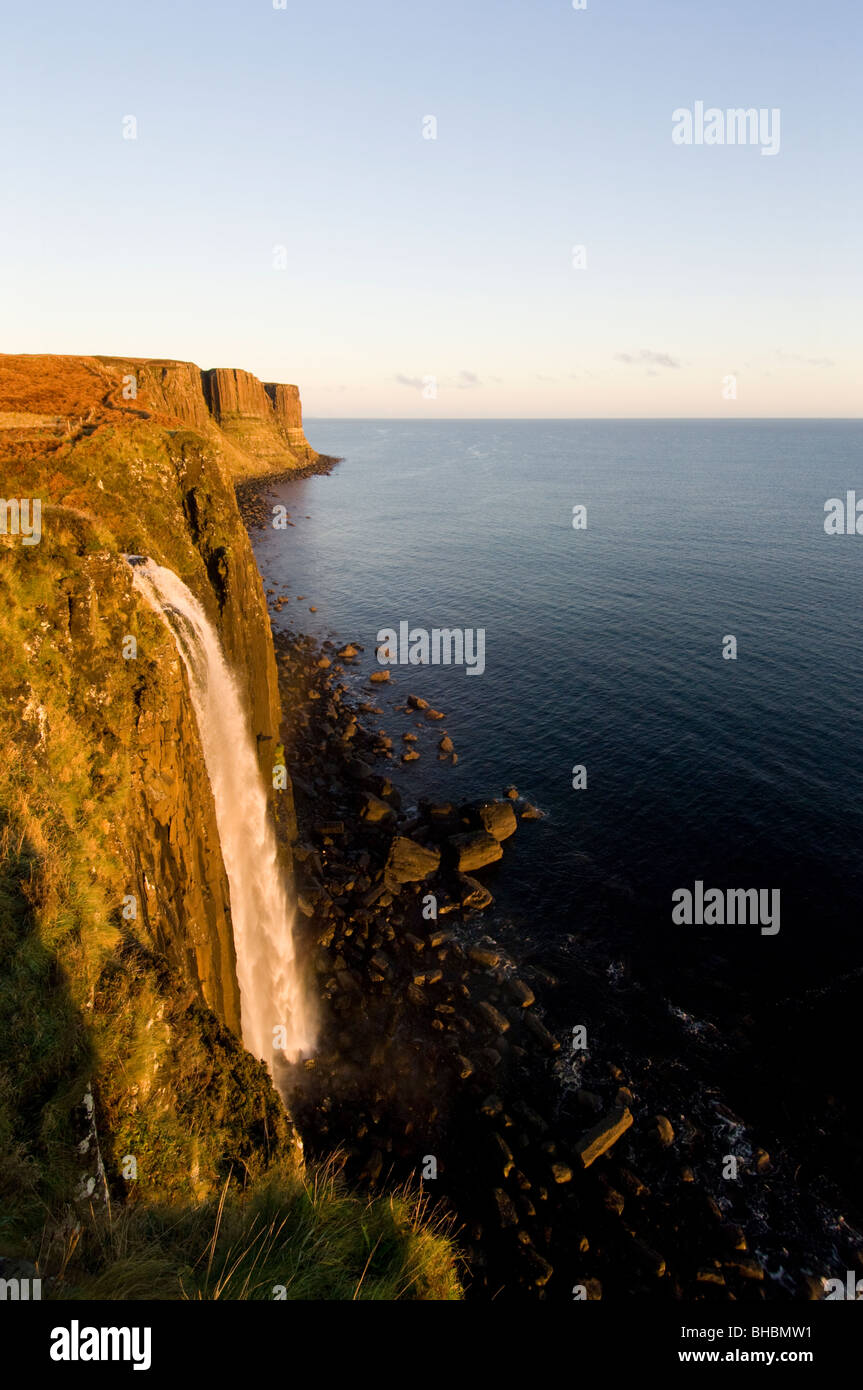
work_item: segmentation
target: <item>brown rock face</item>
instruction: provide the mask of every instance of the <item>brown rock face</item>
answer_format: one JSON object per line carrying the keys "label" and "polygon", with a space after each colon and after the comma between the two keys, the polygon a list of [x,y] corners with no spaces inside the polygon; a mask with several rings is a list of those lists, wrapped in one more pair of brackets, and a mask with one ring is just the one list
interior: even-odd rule
{"label": "brown rock face", "polygon": [[201,373],[208,406],[219,424],[235,416],[243,416],[268,420],[272,413],[271,402],[261,382],[250,373],[237,369],[216,368]]}
{"label": "brown rock face", "polygon": [[315,456],[304,436],[298,386],[275,383],[264,384],[249,373],[234,369],[215,368],[202,373],[204,392],[210,411],[222,431],[226,433],[248,454],[270,467],[285,468],[312,460]]}
{"label": "brown rock face", "polygon": [[[193,428],[204,430],[210,425],[210,413],[203,395],[200,370],[194,363],[152,360],[127,364],[124,376],[134,374],[140,399],[161,413],[175,416]],[[134,405],[136,400],[130,400],[129,404]]]}
{"label": "brown rock face", "polygon": [[301,450],[310,450],[303,431],[301,403],[298,386],[276,383],[265,383],[265,390],[272,403],[275,414],[280,427],[284,432],[290,445]]}

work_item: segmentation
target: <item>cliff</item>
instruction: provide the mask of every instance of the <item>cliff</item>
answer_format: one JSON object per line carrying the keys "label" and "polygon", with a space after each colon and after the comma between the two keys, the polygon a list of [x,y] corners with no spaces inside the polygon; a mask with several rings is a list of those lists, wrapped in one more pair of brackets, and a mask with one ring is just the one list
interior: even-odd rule
{"label": "cliff", "polygon": [[[202,374],[192,364],[92,359],[0,358],[0,448],[4,496],[42,499],[41,541],[26,548],[15,535],[0,535],[0,598],[4,653],[0,723],[3,747],[17,753],[2,782],[1,823],[31,844],[36,881],[57,854],[57,882],[44,881],[35,910],[15,873],[9,887],[28,944],[32,928],[43,941],[40,955],[48,976],[64,982],[54,1003],[88,1053],[96,1035],[109,1040],[110,1062],[96,1069],[99,1112],[119,1153],[136,1152],[175,1126],[187,1103],[186,1080],[168,1088],[158,1082],[181,1038],[188,1050],[196,1010],[210,1011],[229,1069],[215,1085],[214,1134],[241,1153],[263,1123],[275,1147],[291,1148],[290,1128],[261,1065],[243,1054],[229,895],[210,788],[183,667],[170,634],[134,592],[124,553],[144,553],[172,569],[187,583],[218,627],[226,655],[245,688],[263,776],[270,786],[281,717],[275,661],[263,587],[234,498],[236,450],[222,447],[202,390]],[[151,1036],[134,1037],[140,1077],[130,1097],[118,1042],[129,994],[145,988]],[[172,1159],[205,1184],[200,1142],[178,1132]],[[286,843],[296,833],[290,786],[275,807]],[[138,388],[130,399],[122,395],[130,375]],[[83,886],[73,892],[70,883],[80,872]]]}
{"label": "cliff", "polygon": [[299,389],[294,385],[275,383],[265,385],[249,372],[231,368],[200,369],[193,363],[167,360],[100,357],[94,360],[110,377],[102,405],[117,409],[148,411],[166,421],[172,418],[202,433],[215,447],[220,448],[233,478],[247,478],[305,467],[318,457],[304,436]]}
{"label": "cliff", "polygon": [[[293,1270],[288,1298],[458,1297],[458,1281],[445,1239],[413,1237],[420,1216],[412,1199],[353,1197],[329,1169],[307,1172],[295,1131],[263,1064],[244,1050],[228,887],[211,790],[184,667],[171,634],[135,590],[126,554],[143,554],[176,572],[205,608],[245,696],[262,775],[268,788],[282,729],[275,657],[262,583],[236,503],[235,483],[269,468],[290,469],[316,457],[303,439],[298,388],[261,383],[251,375],[168,360],[0,356],[0,476],[4,498],[41,500],[39,543],[26,545],[4,506],[0,548],[0,1207],[0,1275],[7,1255],[36,1262],[47,1297],[140,1298],[272,1297],[272,1286]],[[297,831],[291,785],[271,795],[286,876]],[[367,1279],[370,1233],[385,1252],[377,1280]],[[208,1272],[231,1264],[236,1272],[212,1291]],[[261,1208],[270,1227],[259,1246]]]}
{"label": "cliff", "polygon": [[273,383],[263,384],[249,373],[233,369],[216,368],[202,374],[204,393],[211,413],[220,428],[245,453],[269,470],[286,467],[285,456],[309,462],[315,457],[303,433],[299,392],[296,386]]}

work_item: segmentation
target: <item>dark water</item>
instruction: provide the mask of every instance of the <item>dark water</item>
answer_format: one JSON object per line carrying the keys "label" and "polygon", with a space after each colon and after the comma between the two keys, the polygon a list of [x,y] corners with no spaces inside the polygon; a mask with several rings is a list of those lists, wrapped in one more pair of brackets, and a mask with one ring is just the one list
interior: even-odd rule
{"label": "dark water", "polygon": [[[476,677],[457,667],[395,668],[379,722],[395,737],[414,725],[391,708],[414,691],[442,710],[461,760],[455,768],[436,760],[439,725],[419,733],[422,759],[404,774],[402,785],[442,799],[501,793],[510,781],[548,813],[508,842],[504,864],[484,874],[512,933],[561,955],[572,937],[641,983],[647,994],[712,1022],[720,1032],[747,1031],[751,1067],[730,1082],[750,1108],[769,1077],[775,1089],[774,1119],[795,1129],[824,1109],[847,1116],[856,1068],[855,1026],[863,1001],[859,978],[863,831],[863,536],[826,536],[824,501],[863,486],[863,424],[856,422],[474,422],[312,421],[306,429],[315,448],[345,457],[335,473],[287,485],[278,492],[297,525],[263,534],[256,551],[267,581],[293,597],[283,613],[291,627],[365,643],[365,673],[374,668],[375,635],[388,626],[485,628],[486,670]],[[671,924],[671,893],[700,879],[707,887],[780,889],[781,932],[763,937],[757,926],[698,928]],[[587,790],[571,789],[572,765],[587,765]],[[571,526],[575,504],[588,507],[587,530]],[[737,661],[722,659],[723,637],[737,637]],[[846,1151],[859,1151],[859,1139],[845,1136]]]}

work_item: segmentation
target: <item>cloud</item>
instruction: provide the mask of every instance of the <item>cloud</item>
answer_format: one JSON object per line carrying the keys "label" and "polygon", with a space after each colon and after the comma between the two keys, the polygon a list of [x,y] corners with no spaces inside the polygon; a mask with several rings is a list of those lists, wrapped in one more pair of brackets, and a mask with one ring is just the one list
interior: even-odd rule
{"label": "cloud", "polygon": [[644,349],[636,354],[619,353],[615,354],[615,360],[625,363],[626,365],[637,366],[661,367],[675,369],[680,369],[681,363],[667,354]]}
{"label": "cloud", "polygon": [[394,379],[397,383],[414,389],[421,390],[424,384],[422,378],[415,377],[411,377],[401,374],[397,374]]}
{"label": "cloud", "polygon": [[796,354],[785,353],[782,349],[778,349],[775,354],[777,358],[786,362],[809,366],[819,368],[829,368],[835,366],[835,362],[831,359],[822,357],[820,358],[809,358]]}
{"label": "cloud", "polygon": [[481,381],[475,373],[464,370],[460,372],[457,384],[460,389],[467,389],[481,385]]}

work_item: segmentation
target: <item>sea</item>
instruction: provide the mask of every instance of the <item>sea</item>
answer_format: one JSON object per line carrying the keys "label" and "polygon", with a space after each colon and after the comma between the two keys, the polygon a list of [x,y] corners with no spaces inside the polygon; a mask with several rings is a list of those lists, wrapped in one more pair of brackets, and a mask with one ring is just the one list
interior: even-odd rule
{"label": "sea", "polygon": [[[451,802],[500,795],[511,784],[544,814],[506,842],[503,862],[479,874],[495,896],[485,930],[559,979],[549,1017],[562,1032],[582,1022],[589,978],[590,1017],[605,1046],[656,1057],[662,1066],[690,1056],[692,1086],[708,1088],[769,1140],[797,1153],[804,1175],[833,1184],[844,1211],[861,1220],[863,1139],[858,1102],[863,1019],[863,534],[827,534],[825,506],[857,489],[863,530],[863,421],[661,421],[432,421],[320,419],[305,422],[312,447],[343,459],[330,474],[279,484],[269,501],[286,508],[292,525],[260,531],[252,537],[266,585],[291,598],[272,622],[365,649],[348,682],[383,711],[370,722],[395,737],[415,730],[420,760],[396,771],[403,797]],[[394,665],[389,686],[368,686],[382,630],[463,629],[484,633],[484,670],[469,674],[467,665]],[[757,888],[780,907],[770,927],[676,922],[675,893],[700,891]],[[421,696],[446,715],[435,725],[401,712],[408,693]],[[436,747],[444,729],[454,743],[459,762],[439,761]]]}

